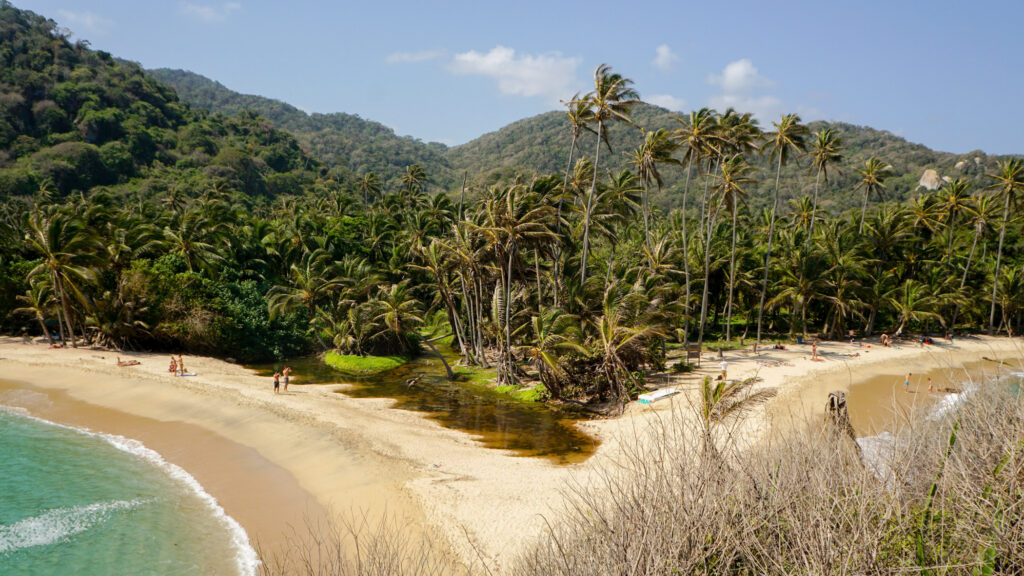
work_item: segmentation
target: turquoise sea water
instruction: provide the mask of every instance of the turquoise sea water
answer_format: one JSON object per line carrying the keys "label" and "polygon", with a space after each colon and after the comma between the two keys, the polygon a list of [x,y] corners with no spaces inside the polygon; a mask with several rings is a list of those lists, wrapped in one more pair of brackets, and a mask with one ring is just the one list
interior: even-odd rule
{"label": "turquoise sea water", "polygon": [[188,474],[138,443],[121,437],[96,434],[48,423],[0,408],[0,575],[204,575],[255,575],[257,561],[244,532]]}

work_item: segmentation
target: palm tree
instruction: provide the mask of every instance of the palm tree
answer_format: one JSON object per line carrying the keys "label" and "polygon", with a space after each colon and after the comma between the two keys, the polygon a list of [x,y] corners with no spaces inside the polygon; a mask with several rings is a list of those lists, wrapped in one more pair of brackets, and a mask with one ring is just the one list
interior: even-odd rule
{"label": "palm tree", "polygon": [[[587,126],[588,118],[592,115],[590,98],[580,98],[577,92],[569,101],[565,102],[571,130],[571,140],[566,170],[563,179],[562,189],[560,191],[556,212],[555,235],[561,237],[562,213],[564,201],[570,191],[569,185],[570,175],[573,171],[573,160],[574,152],[579,149],[577,140],[584,131],[593,131]],[[554,298],[556,306],[560,303],[561,279],[562,243],[556,238],[555,252],[553,258],[554,269],[552,274]]]}
{"label": "palm tree", "polygon": [[740,203],[746,203],[746,193],[743,187],[755,181],[747,176],[753,169],[747,162],[744,156],[737,154],[722,163],[718,187],[718,193],[722,196],[725,209],[732,213],[732,230],[730,255],[729,286],[726,310],[726,341],[731,340],[731,324],[736,275],[736,256],[737,220]]}
{"label": "palm tree", "polygon": [[958,215],[966,211],[969,207],[968,183],[961,178],[956,178],[946,183],[939,192],[938,204],[936,208],[943,211],[943,217],[947,220],[946,224],[948,236],[948,241],[946,253],[946,262],[951,261],[954,235]]}
{"label": "palm tree", "polygon": [[371,197],[375,198],[381,192],[381,187],[379,179],[375,172],[368,172],[358,181],[358,186],[363,196],[363,203],[368,206]]}
{"label": "palm tree", "polygon": [[561,356],[568,352],[585,353],[585,349],[577,340],[579,319],[558,309],[548,309],[540,314],[532,316],[531,322],[520,327],[519,332],[524,333],[528,328],[531,333],[529,343],[517,348],[531,360],[538,372],[538,377],[555,399],[561,397],[565,373],[560,360]]}
{"label": "palm tree", "polygon": [[301,309],[307,312],[311,329],[323,348],[328,348],[321,336],[317,321],[319,316],[318,307],[334,289],[339,286],[340,280],[329,272],[331,255],[325,250],[317,250],[303,254],[299,262],[292,264],[289,270],[290,285],[276,285],[268,293],[268,309],[271,319]]}
{"label": "palm tree", "polygon": [[43,259],[27,276],[31,279],[37,277],[47,277],[58,298],[63,315],[61,327],[62,342],[77,347],[69,296],[81,296],[79,289],[82,283],[96,279],[95,271],[91,266],[101,249],[94,235],[83,227],[80,221],[71,218],[59,211],[52,211],[48,214],[37,210],[28,217],[28,231],[24,239],[31,250]]}
{"label": "palm tree", "polygon": [[896,295],[890,298],[890,304],[896,312],[899,325],[896,330],[897,334],[902,333],[907,323],[911,321],[919,321],[927,319],[937,319],[942,321],[941,315],[933,311],[937,308],[937,301],[932,295],[928,294],[923,285],[912,279],[908,279],[903,285]]}
{"label": "palm tree", "polygon": [[[986,230],[990,228],[997,215],[998,209],[994,203],[994,196],[982,195],[974,197],[974,202],[966,207],[966,211],[969,215],[972,226],[975,231],[972,243],[964,269],[959,287],[961,293],[964,289],[975,254],[978,242]],[[950,328],[952,334],[955,330],[959,309],[959,302],[954,307]]]}
{"label": "palm tree", "polygon": [[51,345],[55,343],[52,334],[45,324],[45,316],[50,306],[52,299],[51,291],[45,280],[32,283],[24,295],[17,295],[17,300],[23,302],[24,305],[11,311],[15,314],[23,313],[33,315],[38,322],[43,333],[48,339]]}
{"label": "palm tree", "polygon": [[791,158],[802,153],[806,146],[804,140],[808,132],[806,126],[802,125],[799,115],[795,114],[782,115],[781,121],[773,123],[775,130],[766,134],[766,140],[761,150],[770,150],[770,158],[776,159],[777,167],[774,196],[767,239],[763,281],[758,314],[756,345],[760,345],[762,329],[763,310],[765,305],[771,261],[771,255],[775,221],[779,201],[781,169]]}
{"label": "palm tree", "polygon": [[813,134],[814,138],[811,147],[812,160],[811,167],[816,173],[814,194],[808,232],[806,242],[808,247],[813,234],[819,194],[820,181],[823,177],[827,185],[830,166],[842,160],[843,142],[832,127],[826,127]]}
{"label": "palm tree", "polygon": [[709,377],[705,377],[702,383],[700,401],[698,408],[703,440],[705,455],[716,459],[720,458],[714,439],[714,431],[718,426],[745,414],[763,405],[777,394],[776,388],[769,388],[753,391],[755,379],[736,380],[732,381],[718,380],[714,385]]}
{"label": "palm tree", "polygon": [[591,212],[596,191],[601,144],[605,144],[611,153],[611,145],[604,126],[616,119],[632,124],[630,114],[632,106],[639,102],[639,95],[631,86],[634,82],[612,71],[610,66],[602,64],[594,71],[594,90],[586,96],[591,106],[591,115],[588,120],[597,124],[597,142],[595,152],[593,177],[586,201],[583,241],[581,256],[581,285],[585,284],[587,273],[587,261],[590,245]]}
{"label": "palm tree", "polygon": [[415,330],[423,323],[422,314],[419,301],[409,292],[406,281],[380,288],[377,300],[377,313],[374,319],[382,324],[382,330],[378,333],[378,337],[386,339],[398,347],[399,351],[405,355],[410,355],[416,348],[414,337]]}
{"label": "palm tree", "polygon": [[892,166],[874,156],[864,162],[863,168],[856,169],[859,175],[860,173],[861,178],[854,190],[864,190],[864,198],[859,229],[859,233],[863,233],[864,223],[867,207],[868,198],[872,195],[881,195],[885,189],[884,181],[891,172]]}
{"label": "palm tree", "polygon": [[652,247],[650,233],[649,187],[652,182],[656,183],[660,192],[663,181],[661,174],[658,169],[658,164],[667,164],[678,163],[671,157],[678,145],[670,139],[667,130],[659,129],[652,132],[643,131],[644,138],[642,144],[630,154],[631,161],[643,186],[642,206],[646,249],[650,251]]}
{"label": "palm tree", "polygon": [[993,276],[993,280],[989,326],[989,334],[993,334],[995,330],[995,321],[996,299],[1005,233],[1011,204],[1019,201],[1018,194],[1024,193],[1024,162],[1018,158],[1012,158],[999,163],[997,167],[997,172],[986,175],[994,181],[988,188],[994,191],[996,196],[1003,196],[1004,204],[995,269]]}
{"label": "palm tree", "polygon": [[645,344],[648,338],[664,336],[657,326],[640,322],[630,323],[627,301],[629,294],[620,294],[618,281],[606,288],[601,317],[589,321],[595,333],[593,349],[601,357],[600,370],[609,387],[612,394],[619,402],[621,408],[630,395],[625,383],[634,381],[634,377],[628,368],[627,357]]}
{"label": "palm tree", "polygon": [[702,160],[711,154],[717,131],[717,126],[714,121],[714,112],[706,107],[697,111],[693,111],[685,118],[675,118],[682,126],[674,131],[674,136],[679,143],[685,146],[682,161],[686,163],[686,177],[681,209],[681,224],[682,250],[684,265],[685,299],[685,309],[686,317],[684,329],[684,342],[688,341],[691,292],[689,257],[689,236],[687,228],[688,215],[687,210],[688,205],[687,200],[693,168],[696,163],[699,172]]}

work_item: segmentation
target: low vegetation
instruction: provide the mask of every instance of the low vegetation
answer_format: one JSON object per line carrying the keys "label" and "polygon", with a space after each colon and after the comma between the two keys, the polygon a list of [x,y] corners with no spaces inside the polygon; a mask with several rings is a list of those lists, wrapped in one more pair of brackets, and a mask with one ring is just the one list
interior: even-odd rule
{"label": "low vegetation", "polygon": [[370,376],[391,370],[407,362],[407,358],[399,356],[364,356],[340,354],[329,350],[325,355],[324,360],[327,365],[343,373],[356,376]]}

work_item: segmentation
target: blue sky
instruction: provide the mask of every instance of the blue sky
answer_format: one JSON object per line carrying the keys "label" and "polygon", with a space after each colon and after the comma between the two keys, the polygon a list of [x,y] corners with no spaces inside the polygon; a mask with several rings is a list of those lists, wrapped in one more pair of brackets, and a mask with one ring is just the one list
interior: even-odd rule
{"label": "blue sky", "polygon": [[554,109],[577,90],[586,91],[594,68],[604,62],[632,80],[645,100],[681,110],[706,106],[753,111],[767,126],[783,112],[797,111],[807,120],[829,118],[884,129],[940,150],[956,152],[1024,153],[1023,75],[1019,72],[1024,45],[1018,38],[1024,2],[795,1],[673,2],[464,1],[455,2],[200,0],[13,0],[14,5],[49,16],[98,48],[149,67],[185,68],[209,77],[236,91],[277,98],[309,111],[354,113],[424,140],[458,144],[524,117]]}

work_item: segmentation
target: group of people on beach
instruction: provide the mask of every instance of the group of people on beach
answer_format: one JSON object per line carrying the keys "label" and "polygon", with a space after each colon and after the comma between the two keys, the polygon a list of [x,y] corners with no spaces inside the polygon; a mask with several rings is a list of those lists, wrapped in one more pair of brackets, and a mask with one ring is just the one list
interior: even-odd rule
{"label": "group of people on beach", "polygon": [[[904,389],[906,393],[910,393],[909,386],[910,388],[910,381],[913,373],[908,373],[904,381]],[[927,392],[930,394],[934,393],[934,384],[932,378],[928,376],[927,381]]]}
{"label": "group of people on beach", "polygon": [[186,376],[185,368],[183,362],[182,356],[178,355],[177,360],[172,354],[170,358],[169,372],[176,376]]}
{"label": "group of people on beach", "polygon": [[287,365],[282,371],[273,373],[273,383],[274,393],[279,394],[283,378],[283,391],[287,393],[290,378],[291,368]]}

